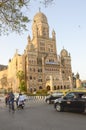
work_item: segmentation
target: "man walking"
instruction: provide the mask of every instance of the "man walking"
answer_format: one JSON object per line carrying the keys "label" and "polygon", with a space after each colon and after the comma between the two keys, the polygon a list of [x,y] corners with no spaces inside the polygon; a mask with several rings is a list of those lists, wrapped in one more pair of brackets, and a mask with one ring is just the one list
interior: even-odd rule
{"label": "man walking", "polygon": [[15,97],[12,91],[9,93],[9,112],[10,110],[14,111],[14,97]]}

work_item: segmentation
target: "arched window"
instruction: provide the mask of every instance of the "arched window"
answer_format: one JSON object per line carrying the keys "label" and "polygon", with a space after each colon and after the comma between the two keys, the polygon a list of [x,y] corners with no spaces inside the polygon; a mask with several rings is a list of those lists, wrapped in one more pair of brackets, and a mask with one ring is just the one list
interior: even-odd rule
{"label": "arched window", "polygon": [[30,80],[32,80],[32,76],[30,76]]}
{"label": "arched window", "polygon": [[56,86],[54,86],[54,90],[56,90]]}
{"label": "arched window", "polygon": [[42,89],[42,86],[39,86],[39,89]]}
{"label": "arched window", "polygon": [[48,84],[47,88],[48,92],[50,90],[50,86]]}
{"label": "arched window", "polygon": [[59,85],[58,87],[57,85],[57,89],[60,89]]}

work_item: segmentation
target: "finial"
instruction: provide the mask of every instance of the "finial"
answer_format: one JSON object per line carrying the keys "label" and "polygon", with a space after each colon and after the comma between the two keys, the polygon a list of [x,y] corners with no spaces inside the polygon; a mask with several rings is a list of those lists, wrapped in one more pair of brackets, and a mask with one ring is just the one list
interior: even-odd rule
{"label": "finial", "polygon": [[16,49],[16,54],[18,54],[18,49]]}
{"label": "finial", "polygon": [[41,12],[41,8],[39,6],[39,12]]}

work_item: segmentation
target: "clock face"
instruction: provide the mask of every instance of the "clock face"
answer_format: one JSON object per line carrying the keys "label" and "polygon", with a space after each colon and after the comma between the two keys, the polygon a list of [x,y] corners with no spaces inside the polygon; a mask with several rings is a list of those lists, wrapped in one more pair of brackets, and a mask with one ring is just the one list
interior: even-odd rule
{"label": "clock face", "polygon": [[63,55],[65,56],[66,55],[66,51],[63,51]]}

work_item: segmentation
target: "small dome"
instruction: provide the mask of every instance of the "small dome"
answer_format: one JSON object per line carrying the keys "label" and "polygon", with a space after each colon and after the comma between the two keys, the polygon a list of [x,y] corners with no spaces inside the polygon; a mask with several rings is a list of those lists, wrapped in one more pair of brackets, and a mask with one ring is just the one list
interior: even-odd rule
{"label": "small dome", "polygon": [[46,23],[47,23],[47,18],[42,12],[38,12],[34,17],[33,21],[36,22],[41,22],[39,21]]}
{"label": "small dome", "polygon": [[67,57],[68,55],[68,53],[66,49],[62,49],[61,54],[62,57]]}

